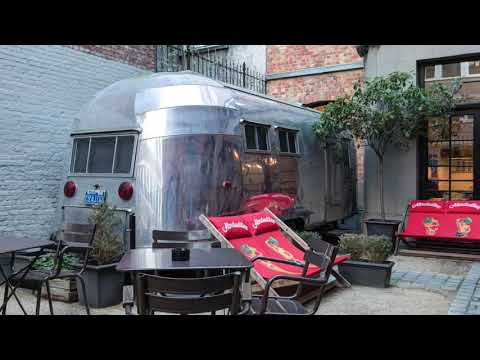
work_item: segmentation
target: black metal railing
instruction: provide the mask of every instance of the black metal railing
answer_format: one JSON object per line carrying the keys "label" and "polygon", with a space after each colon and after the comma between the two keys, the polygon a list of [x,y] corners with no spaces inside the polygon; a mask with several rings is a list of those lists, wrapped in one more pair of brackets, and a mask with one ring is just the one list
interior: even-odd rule
{"label": "black metal railing", "polygon": [[210,52],[206,51],[200,52],[189,46],[175,45],[157,45],[157,71],[162,72],[172,72],[189,70],[197,72],[207,77],[264,94],[266,91],[266,83],[265,76],[259,72],[248,67],[245,62],[240,62],[230,59],[219,51],[214,51]]}

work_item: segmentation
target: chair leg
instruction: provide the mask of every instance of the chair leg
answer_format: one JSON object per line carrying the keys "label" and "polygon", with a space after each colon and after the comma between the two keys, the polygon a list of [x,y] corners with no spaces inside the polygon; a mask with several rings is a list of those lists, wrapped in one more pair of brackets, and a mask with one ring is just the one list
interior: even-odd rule
{"label": "chair leg", "polygon": [[[53,307],[51,295],[50,289],[49,282],[47,279],[45,282],[47,293],[48,300],[49,304],[50,314],[54,316]],[[41,290],[40,292],[40,297],[41,295]]]}
{"label": "chair leg", "polygon": [[2,315],[5,315],[6,313],[7,307],[8,291],[8,287],[6,283],[4,285],[5,289],[4,287],[4,307],[2,313]]}
{"label": "chair leg", "polygon": [[90,310],[88,302],[88,297],[87,297],[85,281],[81,275],[77,275],[76,277],[80,280],[80,282],[82,289],[85,306],[87,315],[90,315]]}
{"label": "chair leg", "polygon": [[43,283],[40,283],[40,286],[37,288],[36,293],[37,291],[36,297],[37,295],[36,310],[36,315],[40,315],[41,297],[41,295]]}

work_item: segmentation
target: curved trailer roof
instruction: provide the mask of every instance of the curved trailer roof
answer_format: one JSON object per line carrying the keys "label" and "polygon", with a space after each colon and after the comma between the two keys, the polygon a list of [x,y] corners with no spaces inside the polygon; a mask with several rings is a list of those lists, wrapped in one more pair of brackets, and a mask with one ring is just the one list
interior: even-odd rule
{"label": "curved trailer roof", "polygon": [[121,80],[98,92],[90,102],[82,108],[75,120],[72,134],[91,132],[129,130],[141,130],[135,116],[148,111],[169,107],[199,105],[221,106],[239,110],[244,114],[253,113],[263,113],[268,117],[268,112],[275,112],[276,119],[283,113],[286,120],[295,113],[313,121],[319,118],[320,112],[248,90],[219,82],[190,71],[172,73],[168,72],[151,74]]}

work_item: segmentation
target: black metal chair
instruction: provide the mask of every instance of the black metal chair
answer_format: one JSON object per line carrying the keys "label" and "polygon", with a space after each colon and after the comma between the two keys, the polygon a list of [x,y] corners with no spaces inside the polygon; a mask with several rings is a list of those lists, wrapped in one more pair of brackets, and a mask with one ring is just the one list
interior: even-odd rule
{"label": "black metal chair", "polygon": [[[273,277],[267,282],[263,296],[252,296],[252,300],[245,304],[249,314],[271,314],[294,315],[310,315],[315,314],[318,309],[324,294],[325,288],[329,279],[338,249],[337,247],[322,240],[318,239],[309,241],[310,249],[305,252],[303,264],[286,260],[262,256],[256,257],[251,261],[266,260],[296,266],[303,267],[302,276],[278,275]],[[275,282],[282,280],[289,280],[298,283],[294,296],[269,296],[269,290]],[[305,285],[316,287],[315,291],[314,304],[311,310],[308,310],[299,300]],[[324,269],[318,277],[306,277],[307,271],[310,263]]]}
{"label": "black metal chair", "polygon": [[138,313],[141,315],[153,315],[157,312],[180,314],[196,314],[209,312],[213,314],[217,311],[224,309],[228,309],[230,314],[234,315],[239,313],[241,298],[240,291],[241,275],[238,271],[224,275],[211,277],[197,278],[170,278],[153,275],[143,274],[139,274],[137,279],[138,291]]}
{"label": "black metal chair", "polygon": [[[54,258],[54,267],[50,270],[31,270],[21,282],[19,286],[23,288],[31,289],[37,292],[36,315],[40,314],[41,295],[43,284],[45,284],[50,311],[51,316],[54,314],[49,281],[56,279],[74,278],[78,279],[82,288],[85,305],[87,314],[90,315],[90,311],[88,303],[85,282],[82,275],[86,268],[88,260],[88,256],[92,247],[96,231],[96,225],[67,223],[63,225],[62,229],[53,240],[57,242]],[[80,257],[81,261],[81,266],[78,271],[62,271],[64,254],[72,253]],[[23,273],[20,273],[12,279],[12,283],[15,283],[21,279]],[[7,296],[8,289],[4,288]]]}

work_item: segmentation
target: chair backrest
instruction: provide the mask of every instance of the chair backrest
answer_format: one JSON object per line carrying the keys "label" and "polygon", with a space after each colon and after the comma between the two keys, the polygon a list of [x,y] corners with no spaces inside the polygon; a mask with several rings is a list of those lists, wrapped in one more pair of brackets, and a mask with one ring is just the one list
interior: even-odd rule
{"label": "chair backrest", "polygon": [[[324,269],[322,273],[323,279],[328,280],[332,271],[338,250],[338,247],[320,239],[311,239],[309,242],[310,249],[306,250],[304,258],[305,264],[303,271],[302,276],[306,276],[309,266],[312,264]],[[314,306],[310,313],[314,314],[317,310],[323,297],[325,285],[323,286],[321,291],[316,295]],[[302,289],[302,284],[301,282],[297,288],[296,296],[300,296]]]}
{"label": "chair backrest", "polygon": [[[94,242],[97,226],[96,224],[63,223],[61,230],[56,235],[57,246],[56,255],[57,260],[61,250],[67,246],[71,246],[73,247],[66,252],[72,253],[82,258],[82,262],[81,273],[85,270],[88,260],[88,256],[90,252],[90,248]],[[56,271],[58,272],[61,270],[57,266]]]}
{"label": "chair backrest", "polygon": [[145,274],[139,274],[137,279],[138,283],[138,300],[139,314],[144,315],[152,314],[158,312],[181,314],[194,314],[210,312],[219,310],[229,308],[231,314],[237,314],[240,306],[240,288],[241,276],[239,272],[235,272],[224,275],[211,277],[197,278],[170,278]]}

